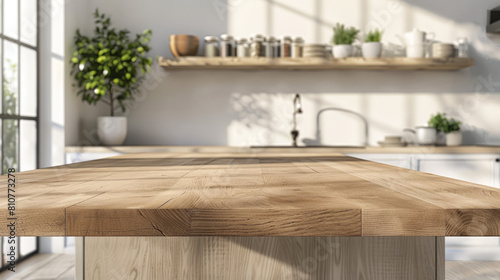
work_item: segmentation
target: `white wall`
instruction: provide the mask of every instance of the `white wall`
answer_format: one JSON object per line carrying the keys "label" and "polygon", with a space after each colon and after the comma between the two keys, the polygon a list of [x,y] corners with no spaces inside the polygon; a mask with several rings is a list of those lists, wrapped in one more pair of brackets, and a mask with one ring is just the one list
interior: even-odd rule
{"label": "white wall", "polygon": [[65,38],[63,32],[65,20],[65,10],[64,1],[56,0],[41,0],[39,14],[40,46],[39,51],[40,75],[40,98],[39,102],[40,110],[40,167],[45,167],[64,164],[65,129],[64,99],[65,91],[64,81],[65,71],[65,49],[64,51]]}
{"label": "white wall", "polygon": [[[386,135],[401,134],[402,129],[425,123],[432,113],[443,111],[465,122],[466,143],[500,144],[500,97],[497,93],[500,87],[499,45],[485,35],[486,10],[497,5],[496,1],[444,0],[440,1],[422,0],[407,1],[363,0],[346,1],[336,0],[301,1],[297,0],[252,0],[176,1],[90,0],[87,15],[91,22],[91,13],[97,6],[103,12],[111,14],[115,27],[127,28],[136,33],[148,28],[153,30],[152,55],[171,56],[168,45],[169,34],[219,35],[226,32],[238,36],[248,36],[253,33],[302,36],[308,42],[327,43],[332,35],[331,27],[338,21],[364,29],[376,26],[384,28],[384,45],[392,47],[399,42],[396,36],[415,27],[435,33],[438,40],[452,42],[458,37],[467,37],[472,44],[470,52],[476,61],[476,67],[458,72],[309,71],[274,71],[258,72],[236,71],[172,71],[167,73],[160,69],[154,71],[136,105],[127,114],[129,118],[129,134],[125,144],[138,145],[236,145],[289,144],[293,94],[300,91],[304,104],[304,114],[299,116],[300,139],[316,139],[316,117],[319,110],[328,107],[339,107],[357,112],[366,117],[370,125],[370,142],[373,146]],[[93,108],[80,102],[66,103],[66,145],[96,144],[95,125],[96,116],[108,113],[105,107]],[[363,141],[361,123],[350,116],[330,111],[322,117],[322,144],[358,144]],[[72,15],[66,15],[69,26],[76,26]],[[81,18],[85,11],[79,9],[75,14]],[[66,94],[73,94],[67,83]],[[67,36],[66,45],[71,44],[71,38]]]}

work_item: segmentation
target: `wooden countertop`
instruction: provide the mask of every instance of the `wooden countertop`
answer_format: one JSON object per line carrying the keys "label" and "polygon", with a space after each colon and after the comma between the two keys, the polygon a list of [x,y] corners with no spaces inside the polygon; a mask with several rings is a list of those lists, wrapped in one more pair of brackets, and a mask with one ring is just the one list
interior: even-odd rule
{"label": "wooden countertop", "polygon": [[[492,236],[500,236],[500,190],[414,171],[362,160],[338,154],[271,154],[156,153],[152,154],[129,154],[98,160],[26,172],[16,173],[16,194],[17,236],[194,236],[198,235],[237,236]],[[7,222],[7,176],[1,178],[4,197],[0,202],[2,220]],[[5,226],[0,228],[0,233],[5,236],[8,232]]]}
{"label": "wooden countertop", "polygon": [[65,148],[65,153],[173,153],[195,153],[199,152],[208,153],[299,153],[324,153],[361,154],[442,154],[500,154],[500,146],[419,146],[397,147],[382,147],[378,146],[358,147],[307,147],[295,148],[291,147],[287,148],[262,148],[240,147],[218,146],[113,146],[109,147],[103,146],[71,146]]}

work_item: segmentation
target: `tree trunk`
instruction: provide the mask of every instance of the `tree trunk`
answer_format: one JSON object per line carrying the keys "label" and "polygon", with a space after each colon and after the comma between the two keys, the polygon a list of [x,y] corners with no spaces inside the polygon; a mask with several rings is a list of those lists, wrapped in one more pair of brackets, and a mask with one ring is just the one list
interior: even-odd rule
{"label": "tree trunk", "polygon": [[113,96],[112,87],[110,87],[110,102],[111,116],[114,116],[114,100]]}

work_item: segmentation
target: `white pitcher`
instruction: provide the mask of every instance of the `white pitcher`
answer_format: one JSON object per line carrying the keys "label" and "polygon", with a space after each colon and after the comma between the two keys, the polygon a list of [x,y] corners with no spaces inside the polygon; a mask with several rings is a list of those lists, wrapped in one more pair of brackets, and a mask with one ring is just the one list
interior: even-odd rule
{"label": "white pitcher", "polygon": [[434,33],[427,33],[416,28],[411,31],[404,34],[404,40],[399,37],[403,43],[406,47],[406,56],[410,58],[421,58],[425,57],[426,50],[429,46],[429,42],[434,38]]}

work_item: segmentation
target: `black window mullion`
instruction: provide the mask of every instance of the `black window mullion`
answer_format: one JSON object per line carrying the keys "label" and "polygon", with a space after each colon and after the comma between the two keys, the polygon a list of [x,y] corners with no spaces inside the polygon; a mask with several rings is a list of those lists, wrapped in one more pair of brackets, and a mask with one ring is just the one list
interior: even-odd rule
{"label": "black window mullion", "polygon": [[[1,102],[1,113],[3,116],[4,112],[4,95],[5,93],[3,85],[4,85],[4,56],[5,40],[2,40],[0,64],[2,74],[0,78],[1,79],[2,93],[0,98],[2,99]],[[1,152],[2,150],[0,161],[0,168],[2,175],[4,168],[3,170],[4,161],[3,159],[5,155],[5,146],[3,134],[4,129],[4,125],[3,118],[0,118],[1,124],[0,134]],[[4,3],[2,0],[2,13],[3,9]],[[2,23],[2,31],[3,29],[3,21]],[[2,15],[2,22],[3,20],[3,14]]]}
{"label": "black window mullion", "polygon": [[[37,32],[36,47],[37,71],[36,75],[37,79],[37,97],[36,95],[37,103],[37,108],[36,117],[37,115],[36,124],[37,141],[36,148],[36,168],[40,168],[40,159],[39,155],[40,147],[40,127],[38,118],[40,115],[40,107],[39,103],[40,99],[40,75],[39,77],[40,69],[40,57],[39,53],[40,41],[40,28],[39,24],[40,16],[40,4],[41,6],[40,0],[36,0],[37,9],[36,10],[36,14],[37,22],[36,20],[37,27],[36,25]],[[38,237],[37,239],[37,252],[38,250]]]}
{"label": "black window mullion", "polygon": [[16,261],[18,261],[21,257],[20,253],[21,241],[21,237],[16,238],[18,239],[18,241],[16,245],[17,245],[16,248],[17,253],[16,254],[16,258],[17,256]]}
{"label": "black window mullion", "polygon": [[3,267],[4,265],[4,260],[3,245],[5,237],[1,237],[0,240],[0,244],[1,260],[1,265],[0,267]]}
{"label": "black window mullion", "polygon": [[[17,102],[16,106],[17,108],[17,115],[21,115],[21,59],[21,46],[22,45],[18,44],[18,65],[17,72],[18,70],[17,91],[18,89]],[[20,140],[21,142],[20,133],[20,125],[21,121],[17,119],[17,133],[16,154],[16,158],[17,166],[16,170],[20,170],[21,165],[20,162]],[[18,39],[21,43],[21,1],[23,0],[18,0]],[[20,245],[18,248],[18,254]],[[19,240],[20,243],[20,237]]]}

